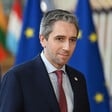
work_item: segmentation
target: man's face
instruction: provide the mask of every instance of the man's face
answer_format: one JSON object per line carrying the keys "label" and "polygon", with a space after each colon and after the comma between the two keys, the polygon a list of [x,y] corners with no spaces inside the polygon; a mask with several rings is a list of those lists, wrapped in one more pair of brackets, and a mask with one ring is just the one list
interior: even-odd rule
{"label": "man's face", "polygon": [[61,68],[63,65],[67,63],[71,56],[74,51],[76,45],[77,35],[77,31],[75,26],[74,25],[74,24],[69,23],[61,21],[57,21],[57,23],[56,21],[53,27],[53,31],[49,34],[48,40],[46,40],[41,34],[40,39],[41,43],[44,48],[44,53],[46,57],[51,63],[52,64],[57,68]]}

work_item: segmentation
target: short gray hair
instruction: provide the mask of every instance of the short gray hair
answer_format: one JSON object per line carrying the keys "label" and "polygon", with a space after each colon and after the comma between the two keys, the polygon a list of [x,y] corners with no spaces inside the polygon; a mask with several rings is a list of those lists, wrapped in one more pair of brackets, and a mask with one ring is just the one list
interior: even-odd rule
{"label": "short gray hair", "polygon": [[74,15],[74,14],[68,11],[60,9],[54,9],[56,10],[47,11],[49,12],[45,13],[41,21],[40,28],[40,32],[39,33],[40,35],[44,35],[45,38],[48,39],[50,33],[52,32],[54,23],[57,21],[61,21],[59,20],[71,23],[73,23],[77,30],[77,35],[78,37],[79,29],[77,19]]}

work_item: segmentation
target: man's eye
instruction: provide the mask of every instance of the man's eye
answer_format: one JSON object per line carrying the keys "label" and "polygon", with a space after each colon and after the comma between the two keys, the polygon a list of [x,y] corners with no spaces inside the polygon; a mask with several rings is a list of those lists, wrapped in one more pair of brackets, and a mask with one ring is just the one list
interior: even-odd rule
{"label": "man's eye", "polygon": [[63,39],[64,38],[59,37],[55,39],[62,41]]}
{"label": "man's eye", "polygon": [[71,41],[69,42],[76,42],[77,39],[73,38],[69,40]]}

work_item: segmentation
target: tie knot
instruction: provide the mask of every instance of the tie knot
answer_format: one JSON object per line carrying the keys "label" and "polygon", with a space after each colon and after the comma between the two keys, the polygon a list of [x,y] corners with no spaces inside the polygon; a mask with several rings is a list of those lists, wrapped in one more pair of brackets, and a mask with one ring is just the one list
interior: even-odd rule
{"label": "tie knot", "polygon": [[62,76],[63,71],[61,70],[57,70],[55,71],[56,75],[60,76],[61,74]]}

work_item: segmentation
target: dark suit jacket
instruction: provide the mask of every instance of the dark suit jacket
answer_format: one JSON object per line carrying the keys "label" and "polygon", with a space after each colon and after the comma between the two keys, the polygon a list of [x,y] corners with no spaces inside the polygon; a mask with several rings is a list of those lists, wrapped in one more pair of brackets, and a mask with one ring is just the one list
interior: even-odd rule
{"label": "dark suit jacket", "polygon": [[[43,62],[40,56],[37,57],[29,62],[26,63],[13,68],[6,73],[3,78],[2,83],[0,94],[0,112],[60,112],[59,107],[53,88],[48,75],[47,71]],[[72,112],[90,112],[89,108],[88,95],[87,97],[86,83],[84,78],[82,74],[76,70],[66,65],[66,70],[69,77],[74,94],[74,111]],[[79,80],[75,80],[75,76],[77,79]]]}

